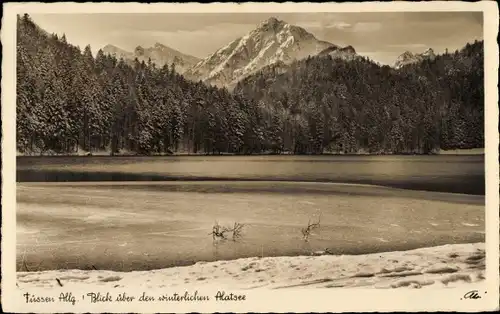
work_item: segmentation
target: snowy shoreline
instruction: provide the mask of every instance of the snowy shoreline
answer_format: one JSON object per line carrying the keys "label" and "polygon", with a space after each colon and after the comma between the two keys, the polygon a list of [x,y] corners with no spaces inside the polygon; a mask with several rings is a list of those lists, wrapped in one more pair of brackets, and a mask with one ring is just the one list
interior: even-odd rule
{"label": "snowy shoreline", "polygon": [[47,288],[61,286],[78,289],[93,286],[110,289],[127,287],[156,288],[196,288],[212,286],[235,289],[249,289],[262,288],[266,289],[289,288],[352,288],[356,287],[375,288],[395,288],[452,287],[484,281],[485,267],[485,243],[472,243],[470,244],[452,244],[405,251],[389,252],[358,255],[334,255],[250,258],[245,258],[227,261],[199,262],[191,266],[175,267],[158,270],[123,272],[100,270],[58,270],[35,272],[17,272],[17,284],[20,289],[39,287]]}

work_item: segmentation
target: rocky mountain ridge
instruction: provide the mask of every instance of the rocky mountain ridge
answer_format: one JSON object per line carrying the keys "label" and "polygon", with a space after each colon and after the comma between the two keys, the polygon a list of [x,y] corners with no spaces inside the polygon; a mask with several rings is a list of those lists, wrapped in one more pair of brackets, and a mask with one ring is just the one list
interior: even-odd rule
{"label": "rocky mountain ridge", "polygon": [[288,64],[295,60],[298,60],[321,53],[334,53],[340,56],[350,56],[356,53],[352,47],[342,48],[332,43],[320,40],[301,27],[289,24],[284,21],[272,17],[257,26],[254,30],[219,49],[186,72],[187,77],[193,79],[199,79],[213,85],[220,86],[228,86],[233,85],[245,77],[269,65],[279,62]]}
{"label": "rocky mountain ridge", "polygon": [[427,59],[432,61],[436,58],[436,54],[432,48],[428,48],[428,49],[421,53],[413,53],[409,51],[406,51],[397,58],[394,64],[394,68],[398,69],[406,65],[411,64],[417,63]]}
{"label": "rocky mountain ridge", "polygon": [[160,67],[166,64],[170,66],[174,63],[177,73],[183,73],[199,61],[199,58],[183,53],[160,43],[157,43],[151,47],[145,48],[141,46],[136,47],[133,52],[130,52],[112,45],[107,45],[102,48],[103,52],[109,54],[114,55],[118,58],[122,58],[126,60],[132,61],[136,58],[140,61],[148,62],[149,59],[159,67]]}

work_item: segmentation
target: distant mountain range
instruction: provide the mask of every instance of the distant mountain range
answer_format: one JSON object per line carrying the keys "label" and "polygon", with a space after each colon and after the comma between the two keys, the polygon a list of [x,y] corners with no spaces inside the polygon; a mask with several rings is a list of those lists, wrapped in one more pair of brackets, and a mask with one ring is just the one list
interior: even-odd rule
{"label": "distant mountain range", "polygon": [[293,61],[320,54],[327,54],[348,60],[357,57],[355,50],[350,46],[342,48],[332,43],[320,40],[302,28],[272,17],[257,26],[254,30],[224,46],[205,58],[201,59],[180,52],[174,49],[158,43],[149,48],[137,47],[133,53],[112,45],[108,45],[102,48],[103,52],[127,60],[133,60],[137,58],[141,61],[150,59],[159,66],[174,63],[177,71],[189,79],[197,81],[201,80],[209,84],[219,86],[233,86],[243,78],[269,65],[277,63],[289,64]]}
{"label": "distant mountain range", "polygon": [[172,62],[175,66],[178,73],[183,73],[201,60],[200,59],[190,55],[182,53],[163,44],[157,43],[152,47],[146,48],[139,46],[136,47],[133,52],[127,51],[112,45],[107,45],[101,49],[104,53],[114,55],[118,58],[122,58],[126,60],[133,60],[136,58],[140,61],[145,61],[146,63],[149,59],[158,66],[162,66],[166,64],[171,67]]}
{"label": "distant mountain range", "polygon": [[[108,45],[102,48],[103,52],[127,60],[132,61],[136,58],[140,61],[146,62],[150,59],[158,66],[174,64],[177,72],[194,81],[203,81],[207,84],[232,88],[244,78],[270,65],[285,67],[294,61],[317,55],[330,55],[335,58],[340,58],[350,61],[360,57],[352,46],[342,47],[332,43],[318,39],[303,28],[289,24],[272,16],[267,20],[259,24],[256,28],[245,35],[229,43],[203,59],[198,58],[181,52],[158,42],[153,47],[145,48],[138,45],[133,52],[124,50],[113,45]],[[434,59],[436,55],[430,47],[422,53],[414,53],[407,51],[400,55],[396,60],[393,67],[398,69],[406,65],[416,63],[426,59]]]}

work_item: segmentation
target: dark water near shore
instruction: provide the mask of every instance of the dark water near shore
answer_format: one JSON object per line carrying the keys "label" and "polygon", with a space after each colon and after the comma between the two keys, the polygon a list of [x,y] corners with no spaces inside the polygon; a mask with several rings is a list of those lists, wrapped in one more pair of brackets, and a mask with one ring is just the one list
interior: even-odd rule
{"label": "dark water near shore", "polygon": [[[22,260],[33,270],[76,268],[84,269],[143,270],[190,264],[202,260],[230,259],[253,256],[305,255],[327,248],[334,254],[357,254],[408,249],[452,243],[484,242],[484,156],[236,156],[213,157],[198,156],[194,157],[22,157],[17,159],[17,268],[25,271]],[[215,220],[227,225],[237,222],[246,224],[242,239],[214,243],[209,233]],[[303,242],[300,231],[310,219],[316,220],[321,212],[321,227],[312,234],[309,242]]]}

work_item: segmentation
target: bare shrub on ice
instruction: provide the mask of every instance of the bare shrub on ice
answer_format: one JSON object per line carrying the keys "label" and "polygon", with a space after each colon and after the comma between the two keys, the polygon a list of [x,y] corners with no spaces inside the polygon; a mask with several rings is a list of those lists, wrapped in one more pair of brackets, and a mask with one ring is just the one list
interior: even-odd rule
{"label": "bare shrub on ice", "polygon": [[309,219],[307,227],[301,229],[301,232],[303,236],[304,241],[308,241],[312,231],[315,229],[320,227],[321,216],[321,212],[318,219],[319,220],[315,223],[311,223],[311,219]]}
{"label": "bare shrub on ice", "polygon": [[228,238],[228,234],[231,234],[231,237],[233,241],[235,241],[240,238],[242,237],[242,232],[245,225],[237,222],[234,223],[233,227],[222,226],[216,221],[212,228],[212,232],[208,235],[212,235],[214,241],[217,240],[227,240]]}

